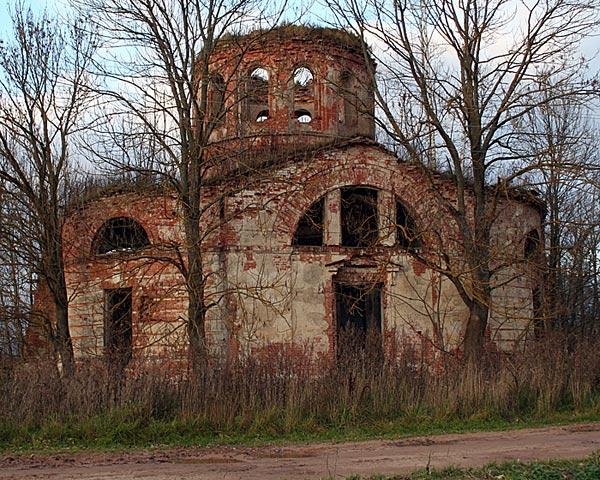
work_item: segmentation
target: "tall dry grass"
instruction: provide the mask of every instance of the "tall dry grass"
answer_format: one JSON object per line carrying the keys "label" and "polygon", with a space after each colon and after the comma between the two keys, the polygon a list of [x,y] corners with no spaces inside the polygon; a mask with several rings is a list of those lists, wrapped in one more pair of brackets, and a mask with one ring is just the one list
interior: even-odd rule
{"label": "tall dry grass", "polygon": [[335,361],[315,354],[309,346],[274,345],[248,356],[242,356],[226,364],[215,364],[201,376],[191,376],[188,372],[166,368],[164,363],[149,360],[132,366],[122,382],[111,379],[101,363],[80,365],[74,378],[62,378],[46,365],[27,365],[5,371],[0,382],[0,441],[10,442],[16,428],[32,432],[46,428],[49,423],[72,425],[119,412],[130,422],[179,422],[202,426],[211,432],[230,432],[251,431],[276,433],[369,424],[401,418],[417,421],[421,419],[456,420],[477,418],[506,419],[547,414],[563,409],[595,409],[600,414],[600,341],[566,342],[564,338],[548,337],[532,345],[527,351],[510,355],[497,354],[483,360],[481,368],[466,368],[454,357],[437,358],[434,365],[410,345],[394,345],[395,356],[384,361],[381,352],[354,350],[353,354]]}

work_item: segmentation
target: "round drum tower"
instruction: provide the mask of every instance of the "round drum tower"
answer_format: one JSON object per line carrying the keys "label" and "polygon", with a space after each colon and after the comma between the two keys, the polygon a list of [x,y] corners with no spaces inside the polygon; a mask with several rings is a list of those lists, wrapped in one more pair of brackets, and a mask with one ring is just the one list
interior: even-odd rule
{"label": "round drum tower", "polygon": [[222,159],[221,165],[229,164],[227,170],[242,164],[250,164],[335,143],[356,136],[374,138],[374,105],[369,70],[375,68],[372,60],[364,53],[359,39],[344,31],[324,28],[285,26],[267,32],[257,31],[241,37],[229,37],[221,40],[210,58],[208,102],[215,125],[210,138],[212,151]]}

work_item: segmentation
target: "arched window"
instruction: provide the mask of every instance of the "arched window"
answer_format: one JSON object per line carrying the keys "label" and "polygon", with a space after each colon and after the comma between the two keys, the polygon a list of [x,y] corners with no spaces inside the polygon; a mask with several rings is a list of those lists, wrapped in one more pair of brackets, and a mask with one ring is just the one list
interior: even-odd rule
{"label": "arched window", "polygon": [[323,245],[324,203],[324,198],[321,198],[310,206],[299,221],[293,238],[293,245],[304,246],[319,246]]}
{"label": "arched window", "polygon": [[312,119],[312,115],[309,111],[304,109],[295,110],[294,115],[297,121],[302,124],[306,124],[311,123]]}
{"label": "arched window", "polygon": [[294,83],[294,87],[297,89],[308,88],[311,86],[314,79],[313,73],[306,67],[300,67],[295,70],[293,75]]}
{"label": "arched window", "polygon": [[105,254],[122,251],[134,251],[139,250],[149,245],[150,243],[147,233],[139,223],[128,217],[117,217],[108,220],[102,225],[96,234],[93,244],[93,250],[95,254]]}
{"label": "arched window", "polygon": [[252,70],[250,74],[250,79],[260,86],[264,86],[268,85],[269,77],[267,70],[262,67],[257,67]]}
{"label": "arched window", "polygon": [[250,71],[246,83],[246,117],[248,121],[259,123],[266,121],[269,117],[268,92],[269,94],[269,75],[266,69],[262,67],[256,67]]}
{"label": "arched window", "polygon": [[345,187],[341,189],[341,217],[342,245],[350,247],[368,247],[376,245],[379,239],[378,224],[378,191],[372,188],[366,187]]}
{"label": "arched window", "polygon": [[312,122],[314,109],[314,76],[310,69],[303,66],[294,70],[293,75],[293,96],[294,112],[293,116],[299,124],[308,124]]}
{"label": "arched window", "polygon": [[421,247],[421,242],[414,221],[404,206],[400,201],[396,201],[396,242],[400,247],[409,251],[415,251]]}
{"label": "arched window", "polygon": [[524,256],[527,260],[531,259],[535,259],[539,253],[541,245],[540,236],[537,230],[537,229],[530,230],[525,237],[524,248]]}
{"label": "arched window", "polygon": [[259,112],[258,113],[255,120],[257,122],[255,123],[260,123],[264,122],[269,119],[269,111],[267,110],[263,110]]}

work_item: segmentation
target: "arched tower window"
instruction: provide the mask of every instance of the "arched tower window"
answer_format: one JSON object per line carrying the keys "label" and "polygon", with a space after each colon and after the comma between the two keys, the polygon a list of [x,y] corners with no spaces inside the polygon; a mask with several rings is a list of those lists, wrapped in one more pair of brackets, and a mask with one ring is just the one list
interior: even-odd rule
{"label": "arched tower window", "polygon": [[540,252],[541,242],[539,233],[537,229],[532,229],[534,230],[529,231],[525,237],[524,248],[524,257],[528,260],[536,258]]}
{"label": "arched tower window", "polygon": [[297,121],[302,124],[306,124],[311,123],[312,119],[312,115],[311,114],[308,110],[305,109],[295,110],[294,115]]}
{"label": "arched tower window", "polygon": [[131,218],[127,217],[116,217],[110,219],[103,224],[98,231],[93,242],[93,253],[101,255],[121,251],[137,251],[151,244],[146,232],[140,224]]}
{"label": "arched tower window", "polygon": [[306,211],[299,221],[293,238],[293,245],[304,246],[319,246],[323,245],[324,219],[324,198],[321,199],[313,203]]}
{"label": "arched tower window", "polygon": [[368,247],[376,245],[379,239],[378,228],[378,191],[372,188],[366,187],[345,187],[341,189],[341,217],[342,245],[352,247]]}
{"label": "arched tower window", "polygon": [[265,121],[270,118],[268,97],[269,91],[269,73],[262,67],[256,67],[251,70],[246,81],[246,121],[260,123]]}
{"label": "arched tower window", "polygon": [[414,221],[402,203],[397,200],[396,203],[396,242],[400,247],[409,251],[415,251],[421,247],[421,243],[417,229]]}
{"label": "arched tower window", "polygon": [[294,72],[294,88],[298,91],[303,89],[308,90],[313,85],[314,76],[311,70],[306,67],[299,67]]}
{"label": "arched tower window", "polygon": [[293,90],[294,118],[301,124],[308,124],[312,122],[314,109],[314,76],[312,72],[309,68],[303,66],[295,69],[293,73]]}

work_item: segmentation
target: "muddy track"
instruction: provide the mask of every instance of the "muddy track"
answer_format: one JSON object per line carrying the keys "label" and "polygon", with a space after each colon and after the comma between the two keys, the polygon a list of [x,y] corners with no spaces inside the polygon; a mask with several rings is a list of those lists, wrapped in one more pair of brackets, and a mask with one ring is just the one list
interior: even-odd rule
{"label": "muddy track", "polygon": [[186,479],[193,480],[226,480],[317,479],[327,477],[343,478],[350,475],[395,474],[404,473],[427,466],[440,467],[452,465],[463,466],[479,466],[495,461],[517,460],[526,461],[552,459],[582,458],[600,450],[600,422],[556,427],[499,432],[487,432],[406,438],[397,440],[381,440],[332,444],[320,444],[249,448],[243,447],[178,448],[121,453],[86,452],[45,456],[36,455],[13,457],[5,455],[0,458],[0,479],[109,480],[137,479],[160,480]]}

